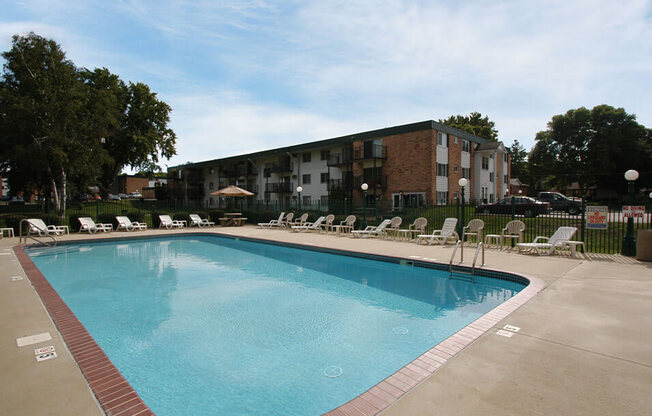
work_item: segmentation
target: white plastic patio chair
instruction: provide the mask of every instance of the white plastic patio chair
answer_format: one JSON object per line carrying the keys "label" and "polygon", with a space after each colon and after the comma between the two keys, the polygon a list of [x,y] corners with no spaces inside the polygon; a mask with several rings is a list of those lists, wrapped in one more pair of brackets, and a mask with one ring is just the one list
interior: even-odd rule
{"label": "white plastic patio chair", "polygon": [[123,229],[127,231],[142,230],[146,230],[148,226],[144,223],[137,222],[133,222],[126,216],[116,216],[116,221],[117,219],[118,225],[116,231]]}
{"label": "white plastic patio chair", "polygon": [[291,227],[293,232],[300,231],[309,231],[316,230],[320,231],[321,230],[321,226],[324,220],[325,220],[325,216],[321,216],[314,222],[306,222],[300,225],[294,225]]}
{"label": "white plastic patio chair", "polygon": [[448,240],[459,241],[459,236],[455,229],[457,222],[457,218],[446,218],[441,230],[434,230],[432,234],[426,234],[418,235],[417,238],[416,243],[419,244],[423,241],[427,242],[429,246],[436,241],[443,246]]}
{"label": "white plastic patio chair", "polygon": [[356,220],[357,219],[355,215],[348,215],[344,221],[341,221],[339,225],[334,225],[333,228],[334,232],[336,232],[338,236],[342,234],[343,233],[348,233],[352,231]]}
{"label": "white plastic patio chair", "polygon": [[463,242],[467,241],[466,236],[475,236],[478,244],[483,241],[482,237],[484,225],[485,225],[484,221],[480,219],[473,219],[463,228],[462,233],[462,240]]}
{"label": "white plastic patio chair", "polygon": [[363,230],[354,230],[350,233],[355,237],[360,237],[365,238],[375,236],[385,237],[386,233],[386,228],[391,224],[391,219],[385,219],[377,226],[368,226]]}
{"label": "white plastic patio chair", "polygon": [[415,219],[413,223],[409,225],[408,229],[399,229],[398,232],[400,237],[405,237],[405,239],[410,240],[417,237],[417,235],[424,234],[427,224],[427,219],[424,217],[420,217]]}
{"label": "white plastic patio chair", "polygon": [[81,225],[79,232],[89,231],[87,232],[91,233],[95,233],[98,231],[109,232],[113,231],[113,225],[108,223],[96,223],[89,217],[80,217],[78,219]]}
{"label": "white plastic patio chair", "polygon": [[330,231],[334,231],[333,220],[334,222],[335,216],[332,214],[328,214],[321,225],[321,229],[327,233],[327,235]]}
{"label": "white plastic patio chair", "polygon": [[562,226],[564,227],[559,227],[551,237],[537,236],[532,243],[518,243],[517,246],[518,251],[521,252],[521,250],[530,251],[534,250],[539,255],[548,255],[552,254],[557,250],[569,248],[569,243],[577,230],[577,227],[572,227]]}
{"label": "white plastic patio chair", "polygon": [[191,220],[190,225],[191,226],[196,226],[200,227],[209,226],[214,226],[215,222],[210,221],[207,219],[203,219],[197,214],[189,214],[190,220]]}

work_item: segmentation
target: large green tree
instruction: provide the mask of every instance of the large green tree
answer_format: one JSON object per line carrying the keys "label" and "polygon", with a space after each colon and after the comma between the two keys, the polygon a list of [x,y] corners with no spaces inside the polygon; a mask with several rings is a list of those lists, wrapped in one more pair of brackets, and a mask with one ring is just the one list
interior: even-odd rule
{"label": "large green tree", "polygon": [[127,166],[140,171],[155,171],[160,157],[168,158],[175,154],[176,135],[168,126],[171,108],[143,83],[125,83],[105,68],[92,70],[79,69],[69,60],[56,42],[31,33],[26,36],[13,36],[12,49],[2,55],[5,60],[0,88],[0,173],[9,178],[12,191],[38,192],[53,197],[59,213],[64,214],[68,183],[72,182],[80,191],[88,185],[101,185],[106,193],[115,177]]}
{"label": "large green tree", "polygon": [[652,131],[637,122],[635,115],[629,114],[622,108],[617,108],[607,105],[599,105],[590,110],[583,107],[570,110],[564,114],[554,116],[548,124],[548,129],[537,134],[536,143],[529,156],[529,171],[540,178],[548,177],[552,184],[563,188],[577,181],[583,190],[590,186],[625,192],[624,172],[629,169],[635,169],[642,173],[637,185],[644,187],[652,186]]}
{"label": "large green tree", "polygon": [[498,137],[498,132],[495,127],[495,123],[486,116],[483,117],[481,113],[477,112],[473,112],[468,116],[457,115],[451,116],[445,120],[439,120],[440,123],[448,125],[465,131],[478,136],[491,140],[496,141]]}
{"label": "large green tree", "polygon": [[2,108],[0,115],[0,157],[3,173],[8,177],[12,191],[37,192],[52,195],[57,210],[62,216],[65,209],[69,176],[90,178],[98,173],[96,161],[103,155],[98,136],[93,137],[90,121],[91,117],[87,105],[88,92],[79,81],[77,68],[69,61],[57,43],[31,33],[24,37],[14,35],[11,50],[2,54],[5,61],[0,89]]}

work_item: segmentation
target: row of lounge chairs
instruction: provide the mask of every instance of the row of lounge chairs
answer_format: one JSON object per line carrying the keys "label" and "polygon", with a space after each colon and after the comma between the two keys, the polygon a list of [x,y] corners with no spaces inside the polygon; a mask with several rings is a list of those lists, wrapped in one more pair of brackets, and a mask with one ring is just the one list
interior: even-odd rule
{"label": "row of lounge chairs", "polygon": [[[41,236],[57,236],[65,233],[69,230],[67,226],[46,225],[42,219],[34,218],[26,220],[29,227],[27,233],[28,236],[33,234]],[[99,232],[110,232],[115,230],[112,223],[95,223],[91,217],[78,217],[80,224],[80,232],[96,233]],[[131,232],[137,230],[147,230],[147,226],[145,223],[132,221],[126,216],[116,216],[117,226],[116,231],[123,230]],[[184,220],[174,220],[168,215],[159,215],[160,223],[159,228],[173,229],[174,228],[182,228],[188,226],[188,222]],[[202,219],[198,214],[189,214],[190,226],[206,227],[215,225],[215,223],[206,219]]]}
{"label": "row of lounge chairs", "polygon": [[[295,221],[293,213],[286,214],[282,212],[277,220],[257,224],[262,228],[287,228],[293,231],[313,231],[326,232],[333,231],[338,234],[347,233],[354,237],[363,238],[375,237],[401,239],[430,245],[434,243],[443,245],[449,242],[456,242],[461,239],[457,231],[457,218],[446,218],[441,229],[433,230],[431,234],[426,234],[427,219],[422,217],[418,218],[407,228],[400,228],[402,221],[400,217],[383,220],[378,226],[368,226],[360,230],[353,230],[356,217],[352,215],[348,217],[338,225],[333,225],[334,215],[321,216],[315,222],[307,222],[308,214],[304,214]],[[521,220],[512,220],[506,224],[499,234],[487,234],[484,239],[485,244],[495,243],[502,249],[507,241],[514,241],[518,251],[533,251],[540,255],[548,255],[553,253],[557,250],[570,249],[573,257],[579,245],[583,247],[583,243],[571,240],[577,231],[577,227],[559,227],[551,237],[537,236],[532,243],[521,242],[525,226]],[[469,241],[473,236],[478,244],[483,241],[484,220],[479,219],[472,219],[462,230],[461,242]]]}

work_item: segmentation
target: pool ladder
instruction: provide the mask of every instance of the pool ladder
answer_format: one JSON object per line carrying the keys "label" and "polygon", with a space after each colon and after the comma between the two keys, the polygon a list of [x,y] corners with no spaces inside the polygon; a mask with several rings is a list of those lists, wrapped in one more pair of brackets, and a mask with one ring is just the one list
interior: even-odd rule
{"label": "pool ladder", "polygon": [[[50,243],[38,239],[28,231],[27,235],[23,236],[22,232],[23,230],[23,223],[27,221],[27,219],[21,219],[19,225],[19,244],[23,244],[26,243],[28,238],[32,239],[36,242],[48,247],[56,246],[57,242],[56,238],[49,233],[48,230],[40,230],[43,232],[44,236],[48,237],[53,241]],[[28,223],[28,227],[31,227],[32,225]]]}
{"label": "pool ladder", "polygon": [[469,274],[468,267],[456,267],[453,265],[453,261],[458,248],[461,247],[460,252],[460,260],[459,264],[463,264],[464,246],[460,239],[456,244],[449,262],[449,278],[453,279],[453,278],[470,281],[475,283],[475,275],[477,259],[479,254],[482,253],[482,262],[479,267],[485,266],[485,254],[484,245],[481,241],[477,245],[470,273]]}

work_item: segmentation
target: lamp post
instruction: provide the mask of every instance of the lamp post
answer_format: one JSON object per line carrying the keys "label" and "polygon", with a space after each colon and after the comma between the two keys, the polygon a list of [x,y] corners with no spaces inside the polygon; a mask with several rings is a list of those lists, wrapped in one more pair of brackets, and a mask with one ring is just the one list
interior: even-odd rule
{"label": "lamp post", "polygon": [[366,229],[367,225],[366,206],[366,197],[368,188],[368,184],[364,182],[361,186],[361,188],[363,192],[363,205],[364,229]]}
{"label": "lamp post", "polygon": [[[630,216],[627,220],[627,227],[626,234],[623,239],[622,245],[621,254],[627,256],[634,256],[636,253],[636,243],[634,237],[633,222],[633,218]],[[628,183],[628,187],[629,203],[632,204],[634,203],[634,182],[638,179],[639,175],[637,171],[632,169],[625,172],[624,176]]]}
{"label": "lamp post", "polygon": [[301,193],[303,190],[304,189],[300,186],[297,186],[296,190],[298,194],[298,208],[300,212],[301,210]]}
{"label": "lamp post", "polygon": [[468,184],[468,180],[466,178],[462,178],[460,179],[459,179],[458,183],[461,188],[461,224],[458,226],[459,230],[459,235],[462,235],[461,229],[465,226],[465,188]]}

